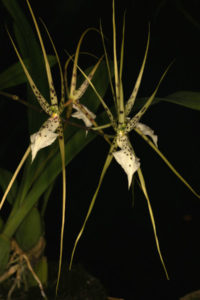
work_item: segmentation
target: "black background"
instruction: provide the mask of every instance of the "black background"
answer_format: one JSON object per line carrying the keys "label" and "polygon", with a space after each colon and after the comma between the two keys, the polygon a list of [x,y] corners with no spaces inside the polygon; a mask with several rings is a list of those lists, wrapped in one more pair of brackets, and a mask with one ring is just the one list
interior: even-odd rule
{"label": "black background", "polygon": [[[75,255],[75,262],[80,262],[94,275],[99,277],[111,296],[122,297],[126,299],[176,299],[190,291],[200,288],[199,271],[200,264],[199,251],[200,202],[174,175],[148,145],[132,133],[130,138],[137,155],[140,159],[155,217],[161,249],[171,280],[167,282],[157,253],[146,202],[140,190],[136,187],[134,203],[132,208],[132,195],[127,189],[127,179],[125,174],[117,164],[113,162],[106,176],[96,202],[95,206]],[[118,42],[120,47],[121,30],[123,14],[126,8],[126,28],[124,74],[123,78],[125,99],[130,95],[143,58],[148,29],[148,22],[151,22],[151,37],[149,54],[139,94],[142,97],[150,95],[164,70],[174,58],[175,61],[159,89],[158,96],[165,96],[180,90],[199,91],[200,47],[200,20],[198,26],[189,21],[178,7],[180,3],[193,18],[199,21],[199,1],[143,1],[116,1],[116,18],[118,33]],[[199,112],[168,103],[160,103],[149,110],[141,121],[153,128],[158,137],[159,148],[182,175],[199,192],[199,151],[200,147],[199,138],[200,117]],[[73,53],[81,33],[88,27],[98,27],[101,17],[104,32],[107,36],[110,54],[112,54],[112,0],[106,2],[87,0],[49,2],[45,0],[30,2],[36,16],[42,16],[54,40],[62,61],[67,59],[64,49]],[[67,167],[67,219],[65,231],[65,259],[69,259],[75,237],[81,226],[92,196],[95,190],[108,149],[106,145],[99,136]],[[28,141],[25,131],[20,133],[16,141],[17,125],[25,115],[26,109],[13,104],[11,113],[11,103],[4,99],[1,104],[1,144],[5,148],[4,155],[0,159],[3,167],[13,170],[24,150],[24,141]],[[53,260],[58,258],[61,203],[61,177],[59,177],[49,202],[46,217],[47,256]],[[16,61],[16,57],[5,32],[3,22],[11,22],[1,2],[1,45],[0,49],[1,71]],[[101,55],[103,51],[100,41],[88,37],[82,46],[86,50]],[[20,2],[29,17],[25,0]],[[21,93],[21,87],[10,92]]]}

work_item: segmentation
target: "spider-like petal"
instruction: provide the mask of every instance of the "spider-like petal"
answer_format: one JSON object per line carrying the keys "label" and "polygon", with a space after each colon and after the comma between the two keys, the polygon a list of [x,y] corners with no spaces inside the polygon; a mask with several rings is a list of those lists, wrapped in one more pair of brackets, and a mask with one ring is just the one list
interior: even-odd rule
{"label": "spider-like petal", "polygon": [[54,132],[56,131],[59,125],[59,119],[58,115],[56,115],[51,117],[46,121],[44,123],[41,127],[38,132],[35,133],[30,136],[31,144],[32,158],[32,162],[36,156],[37,152],[41,149],[50,145],[54,142],[58,135],[58,134]]}
{"label": "spider-like petal", "polygon": [[158,136],[154,134],[154,131],[148,126],[142,123],[138,122],[139,123],[136,123],[135,127],[139,129],[144,135],[148,135],[153,140],[154,144],[158,147]]}
{"label": "spider-like petal", "polygon": [[90,119],[95,119],[96,117],[97,116],[86,107],[87,106],[81,105],[83,107],[87,114],[83,113],[79,107],[75,104],[73,104],[73,108],[77,111],[75,112],[71,115],[71,116],[75,118],[83,120],[84,123],[86,127],[91,127],[92,125],[92,123]]}
{"label": "spider-like petal", "polygon": [[137,170],[140,166],[140,164],[139,160],[135,155],[132,147],[130,143],[127,135],[123,135],[125,136],[119,136],[117,139],[117,143],[119,147],[121,150],[114,152],[113,151],[113,155],[118,163],[119,163],[124,170],[127,175],[128,179],[128,187],[129,189],[132,181],[133,174],[137,171]]}

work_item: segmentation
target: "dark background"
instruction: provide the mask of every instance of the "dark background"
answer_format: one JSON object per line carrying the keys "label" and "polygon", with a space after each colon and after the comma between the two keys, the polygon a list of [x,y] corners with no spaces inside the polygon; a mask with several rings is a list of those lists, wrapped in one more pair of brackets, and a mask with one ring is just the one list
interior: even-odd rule
{"label": "dark background", "polygon": [[[137,186],[135,190],[134,205],[132,205],[132,193],[127,191],[127,179],[125,174],[117,164],[113,162],[105,178],[93,211],[75,255],[75,261],[83,264],[87,270],[100,279],[108,291],[109,295],[129,299],[175,299],[195,289],[200,289],[199,270],[200,266],[199,249],[200,203],[174,175],[148,145],[135,134],[131,134],[130,139],[140,161],[155,216],[161,249],[171,280],[167,282],[158,256],[145,198]],[[199,91],[200,47],[199,1],[116,1],[116,18],[118,33],[118,46],[120,46],[121,30],[123,14],[126,9],[126,28],[124,74],[123,78],[125,99],[130,95],[143,58],[147,38],[148,22],[151,22],[151,33],[150,48],[141,87],[139,93],[139,97],[149,96],[154,89],[163,71],[174,58],[175,61],[159,89],[158,95],[163,97],[180,90]],[[199,112],[168,103],[161,103],[154,106],[145,114],[142,121],[153,129],[158,136],[159,148],[182,175],[195,189],[199,192],[199,151],[200,147],[199,136],[200,116]],[[73,53],[81,33],[88,27],[98,27],[101,17],[104,32],[108,39],[108,51],[112,56],[112,1],[103,2],[90,0],[56,1],[52,3],[45,1],[30,1],[36,17],[42,16],[54,40],[63,63],[67,57],[63,49]],[[67,219],[65,233],[65,258],[69,259],[75,237],[80,229],[92,196],[96,188],[99,176],[108,151],[107,146],[99,136],[67,167]],[[58,257],[61,203],[60,197],[61,179],[59,177],[50,200],[46,216],[47,256],[54,261]],[[10,102],[5,102],[2,107],[3,111],[1,115],[2,142],[12,145],[18,123],[24,116],[26,109],[13,104],[13,112],[10,113]],[[10,22],[9,18],[1,3],[1,45],[0,49],[1,59],[1,71],[16,61],[16,57],[5,32],[3,22]],[[0,158],[3,167],[13,170],[24,150],[23,145],[28,138],[21,133],[19,137],[17,134],[17,143]],[[83,49],[101,55],[103,51],[100,40],[96,40],[91,36],[84,41]],[[199,22],[195,24],[186,17],[185,11]],[[25,1],[20,1],[24,9],[28,13]],[[11,92],[22,93],[20,88]],[[8,121],[6,115],[10,115]]]}

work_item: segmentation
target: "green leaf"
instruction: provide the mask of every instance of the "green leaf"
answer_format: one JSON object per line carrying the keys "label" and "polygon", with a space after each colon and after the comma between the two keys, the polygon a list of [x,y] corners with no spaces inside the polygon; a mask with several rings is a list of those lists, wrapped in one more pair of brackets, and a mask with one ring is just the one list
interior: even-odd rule
{"label": "green leaf", "polygon": [[[39,85],[41,80],[43,78],[44,78],[45,71],[44,66],[41,62],[41,60],[42,56],[40,47],[35,35],[35,34],[26,17],[20,6],[18,1],[8,0],[2,0],[2,2],[13,19],[14,22],[13,27],[14,25],[15,36],[23,58],[29,58],[29,66],[31,69],[31,75],[32,73],[34,80],[35,78],[39,79],[37,81]],[[40,86],[39,88],[42,93]],[[42,82],[41,85],[42,87]]]}
{"label": "green leaf", "polygon": [[[46,73],[44,62],[42,54],[41,48],[36,37],[35,32],[32,28],[17,1],[9,0],[2,0],[3,3],[12,17],[14,21],[13,25],[15,34],[15,39],[18,45],[17,47],[23,60],[28,57],[28,65],[25,66],[30,69],[29,70],[33,80],[41,93],[47,100],[49,96],[49,90]],[[37,114],[29,108],[28,111],[29,128],[31,134],[37,127],[39,121],[42,125],[44,118],[43,114]],[[37,102],[28,84],[27,98],[30,104],[34,105],[38,103]],[[29,14],[29,18],[31,21],[31,17]]]}
{"label": "green leaf", "polygon": [[39,212],[37,208],[33,208],[27,215],[23,220],[23,221],[18,228],[15,235],[15,238],[19,246],[22,250],[26,252],[27,251],[34,247],[43,233],[43,229],[41,217]]}
{"label": "green leaf", "polygon": [[48,202],[49,198],[54,187],[54,181],[53,183],[49,185],[49,186],[43,195],[42,205],[41,212],[41,216],[44,217]]}
{"label": "green leaf", "polygon": [[[5,225],[4,229],[4,233],[9,237],[13,235],[18,227],[22,221],[39,199],[49,186],[56,178],[61,171],[61,166],[60,153],[58,152],[51,160],[37,179],[27,195],[26,194],[26,199],[21,206],[20,209],[16,209],[15,213],[10,217]],[[73,135],[67,143],[65,153],[66,165],[90,142],[97,136],[91,133],[86,138],[84,130],[79,130]]]}
{"label": "green leaf", "polygon": [[10,242],[9,238],[8,238],[3,234],[1,234],[0,237],[0,273],[1,275],[4,271],[7,265],[9,259],[10,249]]}
{"label": "green leaf", "polygon": [[[153,104],[157,104],[160,102],[168,102],[174,104],[180,105],[184,107],[196,110],[200,110],[200,92],[186,91],[179,91],[164,97],[155,97],[152,103]],[[133,110],[137,110],[141,108],[147,100],[148,98],[146,97],[144,98],[138,98],[133,108]]]}
{"label": "green leaf", "polygon": [[3,219],[0,217],[0,233],[3,231],[4,223]]}
{"label": "green leaf", "polygon": [[[2,188],[3,192],[5,191],[13,175],[10,171],[0,168],[0,187]],[[18,186],[17,181],[15,181],[7,197],[8,202],[11,204],[13,204],[16,198],[17,193],[18,189]]]}
{"label": "green leaf", "polygon": [[[8,68],[4,71],[0,73],[0,90],[1,90],[16,86],[21,84],[27,82],[27,79],[19,61]],[[52,67],[57,63],[56,58],[54,55],[48,55],[48,59],[51,67]],[[26,65],[30,65],[30,60],[28,59],[24,59],[25,66]]]}
{"label": "green leaf", "polygon": [[186,91],[178,91],[178,92],[171,94],[163,99],[164,98],[158,98],[159,101],[165,101],[176,104],[192,109],[196,110],[200,110],[200,92]]}
{"label": "green leaf", "polygon": [[[39,152],[33,164],[30,164],[30,159],[27,160],[25,171],[22,182],[19,189],[20,191],[16,201],[21,203],[20,210],[18,208],[18,203],[13,209],[4,227],[4,234],[7,234],[10,238],[14,234],[17,228],[25,217],[43,194],[61,172],[61,163],[57,145],[55,143],[51,149],[43,149],[40,154]],[[84,129],[82,130],[68,125],[65,132],[65,151],[66,165],[88,144],[96,137],[96,134],[89,132],[88,136],[86,137]],[[105,70],[106,66],[103,63],[96,72],[94,79],[96,81],[95,85],[98,90],[99,94],[103,97],[108,86],[108,76]],[[97,109],[99,102],[96,96],[91,90],[87,95],[87,99],[83,100],[89,108]],[[46,159],[54,146],[57,151],[49,160],[48,163],[44,164],[44,158]]]}
{"label": "green leaf", "polygon": [[[35,266],[34,264],[34,271],[40,280],[42,284],[42,285],[47,285],[48,275],[48,267],[47,258],[43,256]],[[33,275],[29,272],[28,275],[28,287],[38,286],[38,282],[34,279]]]}
{"label": "green leaf", "polygon": [[[51,148],[42,149],[38,154],[33,164],[31,164],[31,160],[29,158],[23,175],[23,178],[20,187],[21,194],[20,196],[22,202],[24,198],[25,200],[25,196],[31,187],[35,178],[39,176],[43,171],[45,167],[45,163],[46,159],[50,154],[52,152],[58,150],[56,142]],[[101,63],[94,76],[93,81],[99,92],[103,96],[107,90],[108,84],[108,77],[106,71],[106,67],[105,63]],[[100,103],[97,97],[94,93],[90,86],[80,101],[89,107],[94,113],[99,108]],[[65,131],[65,143],[66,145],[72,136],[80,129],[76,127],[73,127],[68,125]],[[78,122],[73,118],[69,119],[76,124]],[[79,147],[79,143],[77,141],[77,148]],[[86,72],[90,70],[90,67]],[[79,149],[77,153],[78,155]],[[80,81],[80,76],[79,79]]]}

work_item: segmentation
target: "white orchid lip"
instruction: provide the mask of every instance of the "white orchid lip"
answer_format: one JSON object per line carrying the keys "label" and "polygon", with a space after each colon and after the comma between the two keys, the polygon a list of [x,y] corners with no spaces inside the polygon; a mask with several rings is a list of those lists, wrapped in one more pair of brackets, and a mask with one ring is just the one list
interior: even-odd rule
{"label": "white orchid lip", "polygon": [[60,124],[58,115],[55,113],[53,113],[51,117],[47,119],[41,127],[38,132],[35,133],[30,136],[31,143],[32,161],[35,159],[37,152],[41,149],[50,145],[55,141],[58,136],[57,132],[56,134],[55,132]]}
{"label": "white orchid lip", "polygon": [[113,155],[116,160],[121,166],[124,170],[127,175],[128,179],[128,187],[129,189],[132,181],[132,178],[134,174],[138,169],[140,167],[140,163],[138,158],[135,155],[132,147],[129,141],[129,139],[127,135],[123,135],[122,137],[121,133],[117,138],[117,144],[119,148],[121,148],[122,149],[114,152],[113,151]]}
{"label": "white orchid lip", "polygon": [[[118,133],[117,140],[117,144],[118,146],[121,150],[113,152],[113,155],[118,163],[119,163],[124,170],[127,175],[128,179],[128,187],[129,189],[132,181],[132,178],[134,174],[138,169],[140,167],[140,163],[139,158],[136,157],[128,137],[127,133],[122,130],[119,130]],[[148,126],[142,123],[138,122],[134,126],[141,131],[144,135],[146,135],[150,136],[156,146],[157,148],[158,146],[158,136],[154,134],[154,131]]]}

